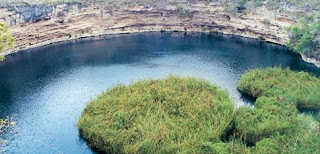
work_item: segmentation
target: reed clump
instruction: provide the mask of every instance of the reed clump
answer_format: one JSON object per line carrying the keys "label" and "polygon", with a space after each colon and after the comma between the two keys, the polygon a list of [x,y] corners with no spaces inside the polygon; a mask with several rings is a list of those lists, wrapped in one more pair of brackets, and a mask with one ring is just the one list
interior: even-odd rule
{"label": "reed clump", "polygon": [[206,81],[193,78],[181,78],[173,76],[158,80],[142,80],[131,84],[127,86],[123,85],[116,86],[89,103],[78,122],[78,126],[81,136],[97,149],[109,153],[249,153],[320,153],[320,148],[319,114],[315,116],[298,112],[298,108],[305,108],[318,110],[319,92],[319,78],[304,72],[293,72],[288,69],[274,68],[252,70],[243,75],[238,84],[238,90],[257,98],[253,109],[248,107],[242,107],[235,109],[226,92]]}
{"label": "reed clump", "polygon": [[251,70],[243,75],[237,86],[238,90],[242,92],[257,98],[262,96],[271,97],[275,97],[281,100],[286,99],[285,101],[293,104],[302,109],[311,109],[320,110],[320,100],[319,102],[320,94],[320,79],[306,72],[295,72],[288,69],[283,69],[279,67],[274,68],[268,68],[264,70],[262,69],[257,69]]}
{"label": "reed clump", "polygon": [[238,90],[242,92],[257,98],[255,104],[254,109],[244,107],[237,110],[234,115],[234,130],[235,138],[240,138],[247,146],[251,147],[251,153],[319,153],[320,139],[319,122],[311,115],[298,113],[298,109],[312,109],[318,112],[320,105],[320,79],[305,72],[294,72],[288,69],[284,69],[277,67],[275,68],[259,69],[251,70],[242,76],[238,84]]}
{"label": "reed clump", "polygon": [[118,153],[190,153],[205,152],[227,150],[227,146],[220,139],[225,130],[231,123],[234,106],[226,92],[206,81],[193,78],[182,78],[171,76],[167,78],[159,80],[142,80],[131,84],[127,86],[121,85],[116,86],[89,103],[85,109],[79,121],[78,126],[81,135],[95,147],[105,152]]}

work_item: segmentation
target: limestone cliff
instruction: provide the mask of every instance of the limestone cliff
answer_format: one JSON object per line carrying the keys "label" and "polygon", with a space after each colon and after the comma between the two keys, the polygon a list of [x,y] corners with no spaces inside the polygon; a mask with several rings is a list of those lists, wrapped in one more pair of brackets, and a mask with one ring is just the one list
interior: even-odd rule
{"label": "limestone cliff", "polygon": [[[84,5],[77,3],[62,4],[50,6],[40,5],[27,5],[21,6],[0,8],[0,22],[7,22],[10,26],[12,35],[16,38],[16,43],[15,48],[11,51],[7,51],[5,54],[25,49],[46,45],[51,43],[86,37],[110,34],[141,32],[152,31],[182,31],[205,32],[218,32],[226,34],[230,34],[259,39],[279,44],[283,44],[289,39],[283,31],[284,26],[290,26],[295,22],[286,17],[281,16],[274,18],[266,9],[259,13],[245,12],[231,16],[225,10],[225,6],[217,2],[211,3],[200,3],[189,5],[187,9],[189,14],[183,14],[174,6],[168,6],[163,9],[149,8],[145,8],[141,6],[132,7],[128,7],[112,10],[99,7],[95,5]],[[267,25],[265,21],[268,21]]]}

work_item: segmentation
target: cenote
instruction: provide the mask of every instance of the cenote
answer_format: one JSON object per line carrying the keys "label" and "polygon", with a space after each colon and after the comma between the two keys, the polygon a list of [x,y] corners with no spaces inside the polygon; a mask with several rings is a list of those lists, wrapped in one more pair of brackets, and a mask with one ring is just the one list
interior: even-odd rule
{"label": "cenote", "polygon": [[59,43],[23,51],[7,56],[5,61],[0,62],[0,119],[8,116],[13,117],[17,123],[15,127],[17,134],[7,134],[7,142],[4,149],[10,153],[94,153],[80,137],[76,125],[83,109],[88,102],[107,89],[119,83],[129,84],[130,82],[145,78],[158,79],[172,74],[180,76],[191,76],[204,78],[228,91],[232,99],[237,106],[252,105],[250,100],[238,92],[236,88],[237,83],[243,73],[252,68],[263,68],[276,66],[289,67],[293,70],[301,70],[320,75],[320,69],[301,60],[300,56],[291,52],[285,47],[269,43],[261,42],[257,40],[219,34],[205,34],[165,33],[155,32],[153,33],[146,33],[106,36],[98,38]]}

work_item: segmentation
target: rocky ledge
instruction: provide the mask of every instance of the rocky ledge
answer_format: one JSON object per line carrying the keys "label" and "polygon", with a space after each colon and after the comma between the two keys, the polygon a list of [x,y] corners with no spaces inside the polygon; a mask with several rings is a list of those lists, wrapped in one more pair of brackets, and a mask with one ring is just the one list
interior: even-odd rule
{"label": "rocky ledge", "polygon": [[10,26],[12,35],[17,39],[13,50],[3,53],[8,54],[22,50],[36,47],[58,42],[81,38],[110,34],[115,34],[154,31],[182,31],[205,32],[216,32],[241,36],[258,39],[279,44],[283,44],[288,41],[288,37],[282,29],[286,26],[290,26],[295,23],[287,17],[279,15],[276,19],[271,12],[262,9],[259,13],[243,12],[232,16],[226,12],[225,6],[217,2],[210,3],[200,3],[189,5],[184,12],[179,11],[175,6],[169,6],[163,9],[147,8],[140,6],[109,10],[111,9],[102,8],[96,5],[84,5],[77,3],[63,4],[51,6],[37,5],[27,5],[21,6],[0,8],[0,22],[7,22]]}
{"label": "rocky ledge", "polygon": [[302,59],[306,62],[313,64],[317,67],[320,68],[320,60],[318,60],[315,58],[311,58],[305,55],[306,54],[301,54]]}

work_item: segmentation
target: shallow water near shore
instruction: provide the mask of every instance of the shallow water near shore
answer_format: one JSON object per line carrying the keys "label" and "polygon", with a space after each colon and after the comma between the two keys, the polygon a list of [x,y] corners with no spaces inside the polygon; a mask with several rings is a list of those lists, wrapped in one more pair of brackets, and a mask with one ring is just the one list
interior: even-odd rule
{"label": "shallow water near shore", "polygon": [[240,94],[236,88],[237,83],[243,73],[252,68],[261,68],[277,66],[288,67],[294,70],[301,70],[320,75],[320,69],[302,61],[299,55],[291,53],[286,47],[241,37],[218,34],[205,34],[165,33],[155,32],[148,33],[108,36],[102,39],[90,39],[59,43],[15,53],[7,56],[5,61],[0,63],[0,119],[11,115],[17,122],[16,128],[18,134],[7,134],[8,143],[4,147],[8,153],[94,153],[79,136],[76,124],[86,104],[107,89],[119,83],[129,84],[134,81],[145,78],[157,79],[165,77],[171,74],[182,76],[193,76],[206,79],[228,91],[236,106],[252,105],[250,99]]}

